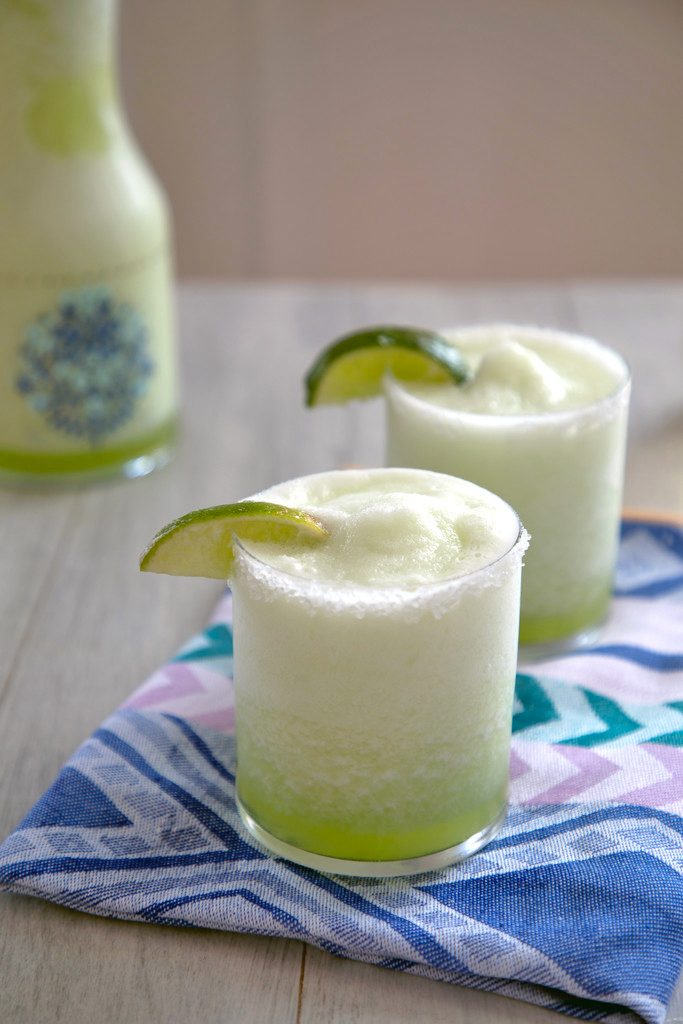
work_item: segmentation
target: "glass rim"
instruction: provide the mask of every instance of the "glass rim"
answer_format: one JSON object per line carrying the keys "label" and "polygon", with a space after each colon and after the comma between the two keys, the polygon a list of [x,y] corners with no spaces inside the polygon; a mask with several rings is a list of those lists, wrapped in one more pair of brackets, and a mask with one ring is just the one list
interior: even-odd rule
{"label": "glass rim", "polygon": [[480,331],[504,328],[532,332],[536,337],[557,338],[579,343],[579,347],[593,348],[605,353],[621,366],[623,374],[613,389],[606,394],[588,403],[569,409],[518,414],[491,413],[457,409],[433,403],[429,399],[411,392],[405,383],[388,372],[383,379],[385,397],[390,394],[427,410],[440,418],[455,421],[475,422],[484,425],[503,425],[510,429],[519,429],[540,423],[559,425],[584,418],[592,418],[627,396],[632,384],[632,375],[630,363],[620,352],[590,336],[551,328],[505,323],[483,323],[459,328],[446,328],[441,331],[456,343],[458,334],[466,335]]}
{"label": "glass rim", "polygon": [[[376,605],[388,604],[391,609],[414,606],[428,608],[431,598],[437,599],[452,592],[454,596],[467,589],[476,589],[479,582],[482,590],[490,585],[503,567],[502,563],[518,552],[520,561],[529,544],[529,536],[516,510],[498,495],[494,495],[511,514],[517,527],[514,539],[506,549],[490,561],[467,572],[411,586],[396,584],[383,586],[345,581],[311,579],[272,565],[248,549],[238,537],[233,538],[236,566],[242,560],[248,565],[256,566],[263,572],[257,582],[268,589],[286,591],[288,586],[292,596],[308,599],[317,606],[333,603],[335,598],[347,608],[355,603],[367,610]],[[487,490],[469,481],[464,482],[480,490]],[[381,467],[390,470],[403,467]],[[341,470],[335,472],[354,472],[354,470]],[[493,577],[487,583],[486,576]]]}

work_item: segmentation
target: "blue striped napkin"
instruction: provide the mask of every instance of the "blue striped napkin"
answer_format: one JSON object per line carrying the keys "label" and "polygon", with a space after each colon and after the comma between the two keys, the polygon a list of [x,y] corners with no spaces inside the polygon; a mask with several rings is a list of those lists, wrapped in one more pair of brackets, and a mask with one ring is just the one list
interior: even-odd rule
{"label": "blue striped napkin", "polygon": [[643,519],[624,522],[614,612],[599,646],[535,666],[535,671],[518,675],[511,766],[511,808],[504,830],[484,851],[459,866],[408,879],[350,880],[314,872],[271,857],[247,835],[235,810],[230,596],[222,600],[211,623],[150,679],[80,747],[52,785],[0,848],[0,885],[8,891],[32,895],[101,916],[298,938],[335,954],[409,973],[496,992],[591,1021],[663,1020],[683,959],[683,527]]}

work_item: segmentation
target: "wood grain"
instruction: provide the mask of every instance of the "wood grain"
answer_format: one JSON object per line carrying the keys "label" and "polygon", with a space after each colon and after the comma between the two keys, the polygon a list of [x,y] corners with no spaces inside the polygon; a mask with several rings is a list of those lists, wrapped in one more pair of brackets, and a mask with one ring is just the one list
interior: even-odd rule
{"label": "wood grain", "polygon": [[356,962],[332,958],[318,950],[308,948],[305,963],[305,981],[300,1018],[300,1024],[384,1024],[419,1021],[423,1024],[470,1024],[474,1022],[495,1022],[499,1024],[557,1024],[561,1018],[555,1013],[527,1003],[522,1004],[504,997],[416,977]]}
{"label": "wood grain", "polygon": [[[208,616],[221,588],[217,583],[138,574],[137,553],[160,525],[189,508],[243,497],[279,479],[350,463],[378,464],[383,460],[383,413],[380,401],[340,409],[306,411],[300,400],[302,375],[321,346],[349,328],[367,322],[411,322],[431,326],[498,319],[554,324],[594,334],[614,344],[630,360],[637,383],[627,486],[627,503],[683,513],[683,285],[656,283],[455,289],[437,286],[191,285],[180,290],[184,405],[184,438],[174,464],[144,480],[59,493],[0,493],[0,752],[0,836],[14,827],[79,743]],[[101,920],[24,897],[0,896],[0,1020],[12,1024],[183,1022],[190,1020],[228,1024],[379,1024],[412,1024],[418,1016],[424,1024],[559,1021],[558,1015],[510,1000],[337,959],[297,943],[205,931],[190,931]],[[683,1022],[683,990],[679,988],[667,1022]]]}
{"label": "wood grain", "polygon": [[[0,936],[0,962],[4,964],[3,981],[11,983],[1,997],[2,1019],[7,1024],[46,1024],[53,1021],[88,1024],[94,1021],[122,1024],[182,1024],[196,1021],[205,1024],[296,1024],[302,946],[298,942],[196,929],[184,929],[99,919],[27,898],[4,896],[3,927]],[[11,948],[19,940],[23,945],[23,956],[17,956]]]}

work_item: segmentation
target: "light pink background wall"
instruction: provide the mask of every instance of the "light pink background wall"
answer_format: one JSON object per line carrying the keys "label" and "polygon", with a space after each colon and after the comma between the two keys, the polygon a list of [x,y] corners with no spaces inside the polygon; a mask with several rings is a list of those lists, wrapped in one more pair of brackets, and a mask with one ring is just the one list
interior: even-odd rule
{"label": "light pink background wall", "polygon": [[679,275],[683,273],[683,0],[199,0],[124,0],[121,39],[123,80],[131,120],[173,203],[179,267],[186,276],[507,279],[577,276]]}

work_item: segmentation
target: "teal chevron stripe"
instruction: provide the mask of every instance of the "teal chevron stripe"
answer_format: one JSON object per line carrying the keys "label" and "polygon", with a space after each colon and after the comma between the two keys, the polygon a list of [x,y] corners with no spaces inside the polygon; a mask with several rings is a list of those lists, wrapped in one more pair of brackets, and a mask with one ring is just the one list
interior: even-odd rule
{"label": "teal chevron stripe", "polygon": [[591,691],[582,688],[582,692],[594,712],[605,724],[608,728],[595,732],[591,732],[578,736],[562,740],[559,742],[578,746],[591,747],[618,739],[641,728],[640,723],[629,716],[623,710],[615,701]]}
{"label": "teal chevron stripe", "polygon": [[[683,728],[677,730],[669,731],[653,737],[649,742],[673,746],[683,746]],[[670,703],[664,706],[679,712],[683,718],[683,700]]]}
{"label": "teal chevron stripe", "polygon": [[648,742],[657,743],[664,745],[683,747],[683,730],[679,730],[672,732],[663,734],[652,739]]}
{"label": "teal chevron stripe", "polygon": [[545,691],[540,682],[531,676],[519,673],[516,679],[515,695],[523,709],[514,714],[512,727],[513,733],[522,731],[534,726],[543,724],[560,719],[552,701]]}
{"label": "teal chevron stripe", "polygon": [[[522,737],[526,741],[537,741],[545,743],[555,743],[574,736],[604,728],[602,720],[595,714],[582,689],[574,685],[560,683],[554,679],[543,677],[534,677],[535,688],[526,685],[524,696],[527,705],[543,696],[543,702],[540,715],[532,706],[520,722]],[[524,706],[518,697],[515,710]],[[549,702],[554,714],[550,714],[550,709],[545,702]],[[662,731],[663,726],[659,722],[657,731]],[[665,727],[670,728],[675,727],[673,723]]]}
{"label": "teal chevron stripe", "polygon": [[233,640],[231,631],[224,623],[217,623],[207,629],[182,649],[174,658],[174,662],[193,661],[231,657],[233,653]]}
{"label": "teal chevron stripe", "polygon": [[683,701],[649,705],[619,703],[586,688],[551,678],[519,675],[517,683],[513,732],[523,741],[556,744],[570,744],[587,747],[608,744],[615,746],[651,743],[673,746],[683,746]]}
{"label": "teal chevron stripe", "polygon": [[[664,732],[657,736],[652,736],[650,743],[665,743],[669,746],[683,746],[683,728],[679,729],[675,729],[670,732]],[[683,700],[673,700],[664,707],[671,708],[679,713],[683,719]]]}

